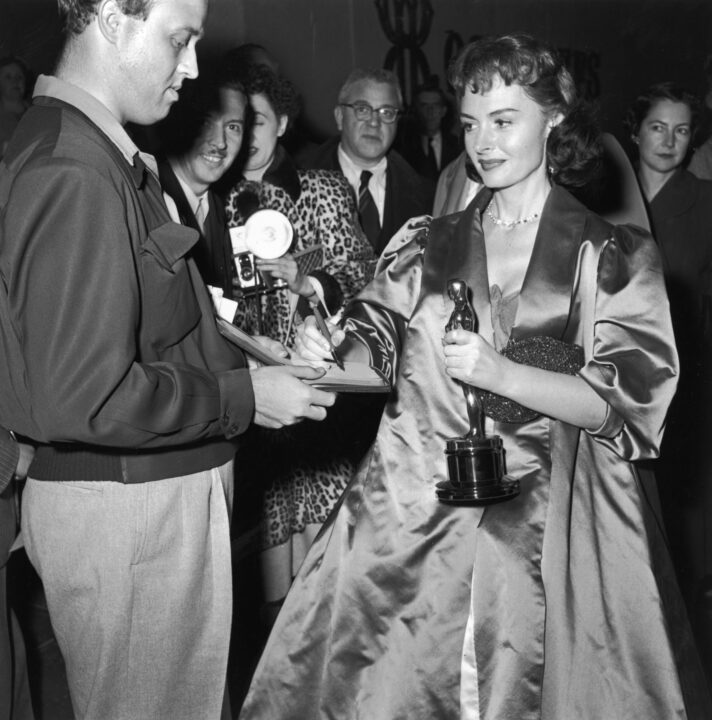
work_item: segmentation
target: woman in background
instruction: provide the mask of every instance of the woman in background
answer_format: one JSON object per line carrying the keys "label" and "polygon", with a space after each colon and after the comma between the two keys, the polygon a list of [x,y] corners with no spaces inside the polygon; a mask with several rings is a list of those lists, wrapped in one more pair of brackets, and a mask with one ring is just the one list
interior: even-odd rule
{"label": "woman in background", "polygon": [[[482,39],[467,46],[451,68],[468,153],[485,187],[463,213],[433,220],[428,237],[390,245],[381,257],[375,279],[346,311],[345,327],[333,336],[345,358],[367,360],[389,374],[395,384],[372,449],[307,556],[270,637],[240,719],[441,720],[564,720],[706,718],[711,711],[661,533],[632,461],[657,454],[665,413],[676,386],[677,360],[657,251],[650,235],[636,228],[609,224],[585,208],[565,189],[586,183],[598,165],[601,144],[588,116],[577,106],[573,79],[553,52],[526,35]],[[446,439],[461,436],[470,428],[460,382],[483,389],[487,431],[503,438],[508,473],[521,483],[518,497],[483,508],[440,504],[435,483],[447,480]],[[480,333],[444,329],[454,308],[446,289],[450,278],[463,278],[471,288]],[[302,357],[315,360],[327,357],[326,343],[308,319],[296,343]]]}
{"label": "woman in background", "polygon": [[[279,210],[287,217],[295,233],[290,251],[276,260],[256,260],[257,269],[286,282],[286,287],[253,299],[239,301],[234,323],[253,334],[257,331],[256,302],[260,302],[263,321],[262,333],[287,345],[294,343],[295,325],[317,305],[326,316],[334,315],[370,280],[375,262],[372,251],[358,224],[355,203],[347,182],[340,174],[319,170],[298,170],[279,143],[298,107],[294,86],[264,65],[248,65],[243,74],[243,83],[254,112],[254,125],[241,178],[228,194],[225,206],[229,227],[241,227],[254,211],[261,209]],[[266,606],[265,620],[272,621],[314,536],[340,496],[357,462],[373,435],[367,417],[356,433],[338,423],[342,407],[351,400],[342,397],[323,428],[307,422],[297,429],[278,431],[257,431],[242,455],[265,490],[262,508],[261,562]],[[298,263],[295,253],[320,245],[317,262],[309,270]],[[379,413],[382,405],[369,405],[369,418]]]}
{"label": "woman in background", "polygon": [[699,179],[683,168],[691,150],[699,116],[699,100],[691,93],[670,81],[650,86],[638,96],[627,114],[626,127],[637,150],[637,174],[648,208],[652,231],[660,251],[680,365],[680,378],[676,395],[670,407],[660,458],[654,465],[673,557],[683,592],[696,628],[702,632],[702,611],[708,614],[707,627],[712,631],[712,597],[705,608],[700,606],[705,590],[712,593],[712,532],[709,519],[712,515],[712,453],[709,440],[712,429],[712,249],[712,181]]}
{"label": "woman in background", "polygon": [[18,56],[7,56],[0,59],[0,160],[4,156],[6,146],[16,127],[21,117],[29,106],[28,95],[31,89],[31,78],[29,70],[26,65]]}

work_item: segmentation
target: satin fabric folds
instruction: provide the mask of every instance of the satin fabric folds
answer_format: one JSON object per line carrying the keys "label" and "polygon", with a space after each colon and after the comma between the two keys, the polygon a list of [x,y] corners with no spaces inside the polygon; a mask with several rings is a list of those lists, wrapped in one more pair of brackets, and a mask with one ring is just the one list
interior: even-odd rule
{"label": "satin fabric folds", "polygon": [[445,374],[441,338],[453,306],[445,291],[448,278],[461,277],[470,285],[482,336],[491,340],[492,332],[484,240],[479,219],[490,194],[485,189],[464,213],[434,220],[427,240],[393,241],[383,254],[376,277],[348,309],[349,344],[397,380],[372,449],[306,558],[270,637],[240,716],[241,720],[454,720],[461,717],[460,694],[463,645],[468,618],[473,624],[478,698],[462,714],[484,720],[663,720],[712,717],[701,674],[661,534],[648,494],[631,461],[655,456],[677,377],[677,361],[658,255],[650,236],[632,228],[613,228],[589,212],[564,190],[554,187],[546,203],[510,337],[549,336],[584,347],[586,363],[579,374],[608,402],[605,423],[592,433],[543,417],[521,424],[495,423],[494,430],[503,437],[509,474],[521,480],[522,493],[516,500],[482,509],[441,505],[435,498],[435,482],[446,479],[445,440],[468,429],[462,389]]}

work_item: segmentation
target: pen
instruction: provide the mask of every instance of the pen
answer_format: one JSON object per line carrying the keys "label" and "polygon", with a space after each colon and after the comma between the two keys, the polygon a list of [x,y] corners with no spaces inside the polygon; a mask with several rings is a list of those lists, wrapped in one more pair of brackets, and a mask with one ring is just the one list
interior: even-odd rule
{"label": "pen", "polygon": [[335,346],[333,344],[330,333],[323,317],[319,309],[315,306],[313,309],[314,316],[319,330],[323,336],[328,341],[330,348],[332,357],[337,366],[342,370],[344,370],[344,363],[337,355]]}

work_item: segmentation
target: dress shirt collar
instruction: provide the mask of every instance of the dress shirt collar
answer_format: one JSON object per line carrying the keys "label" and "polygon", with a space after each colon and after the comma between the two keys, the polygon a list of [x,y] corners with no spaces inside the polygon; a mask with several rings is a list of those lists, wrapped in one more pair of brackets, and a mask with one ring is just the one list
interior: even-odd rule
{"label": "dress shirt collar", "polygon": [[386,174],[388,163],[387,156],[384,156],[374,167],[366,168],[359,166],[350,158],[339,143],[338,152],[338,157],[341,168],[344,175],[354,191],[356,199],[359,195],[359,191],[361,175],[362,171],[367,170],[372,173],[368,186],[379,214],[380,223],[383,223],[385,207],[386,183]]}
{"label": "dress shirt collar", "polygon": [[158,175],[156,160],[152,155],[141,152],[118,120],[103,103],[89,93],[77,86],[54,76],[40,75],[34,87],[33,97],[44,96],[53,98],[62,101],[75,107],[83,113],[112,141],[125,157],[130,165],[134,166],[134,158],[137,153],[157,179]]}
{"label": "dress shirt collar", "polygon": [[385,187],[385,175],[387,167],[387,156],[384,156],[374,167],[362,167],[356,164],[347,154],[340,143],[338,147],[338,158],[343,173],[349,182],[353,187],[358,188],[362,171],[367,170],[371,172],[372,176],[369,185],[373,184]]}
{"label": "dress shirt collar", "polygon": [[207,217],[208,209],[209,208],[207,200],[207,190],[199,195],[197,195],[185,181],[182,176],[179,166],[171,161],[169,161],[171,166],[184,194],[192,212],[196,219],[198,218],[198,208],[201,202],[205,202],[205,217]]}
{"label": "dress shirt collar", "polygon": [[424,135],[421,138],[422,147],[425,155],[428,156],[429,149],[431,142],[437,161],[439,167],[441,166],[442,146],[442,135],[441,131],[437,131],[433,136]]}

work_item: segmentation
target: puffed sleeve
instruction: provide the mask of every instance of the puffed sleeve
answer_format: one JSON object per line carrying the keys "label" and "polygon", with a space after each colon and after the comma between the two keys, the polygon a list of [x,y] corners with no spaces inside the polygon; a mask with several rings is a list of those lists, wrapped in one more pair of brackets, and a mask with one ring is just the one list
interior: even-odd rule
{"label": "puffed sleeve", "polygon": [[679,367],[660,258],[652,236],[635,226],[618,226],[600,252],[594,289],[592,328],[588,326],[585,331],[593,334],[590,355],[579,374],[608,404],[607,416],[601,426],[590,433],[600,442],[610,446],[617,454],[630,461],[658,456],[667,410],[676,389]]}
{"label": "puffed sleeve", "polygon": [[344,326],[347,336],[342,346],[348,358],[348,350],[354,348],[367,349],[370,364],[379,369],[394,383],[397,375],[398,362],[405,339],[408,324],[420,292],[423,262],[423,247],[419,237],[401,238],[399,233],[393,239],[380,258],[375,277],[346,309]]}

